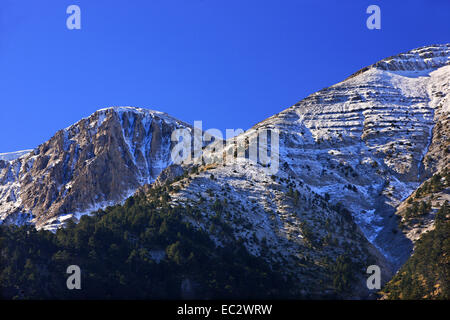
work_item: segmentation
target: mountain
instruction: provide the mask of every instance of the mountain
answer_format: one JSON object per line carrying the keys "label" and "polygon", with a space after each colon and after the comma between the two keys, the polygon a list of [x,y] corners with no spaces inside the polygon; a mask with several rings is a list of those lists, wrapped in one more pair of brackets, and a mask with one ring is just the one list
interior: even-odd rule
{"label": "mountain", "polygon": [[[432,131],[436,124],[441,123],[444,128],[449,116],[448,88],[449,82],[449,45],[421,48],[383,60],[357,73],[345,81],[312,95],[303,101],[258,125],[279,127],[284,134],[284,159],[295,174],[320,194],[328,193],[333,201],[342,201],[354,215],[365,234],[383,253],[399,266],[407,256],[408,242],[391,234],[397,222],[393,214],[397,206],[436,170],[423,160],[433,158],[431,146],[442,145],[438,137]],[[448,155],[440,157],[442,162],[448,162]],[[292,123],[300,125],[293,131]]]}
{"label": "mountain", "polygon": [[[450,44],[423,47],[382,60],[355,73],[343,81],[313,94],[228,141],[217,141],[203,150],[206,162],[198,164],[189,163],[173,164],[169,153],[174,146],[170,139],[173,129],[191,127],[162,113],[133,108],[104,109],[62,131],[30,153],[12,161],[0,161],[0,212],[5,220],[20,220],[21,214],[32,214],[36,227],[54,230],[69,218],[91,210],[122,202],[129,195],[134,194],[129,203],[82,218],[80,224],[58,233],[58,237],[67,237],[68,244],[89,229],[106,228],[118,237],[127,229],[126,246],[131,242],[144,265],[160,260],[151,252],[157,251],[164,261],[174,261],[173,247],[183,236],[170,240],[154,239],[151,230],[166,230],[159,221],[147,216],[149,210],[163,216],[175,210],[180,221],[202,235],[206,234],[216,248],[242,248],[266,268],[296,284],[292,289],[294,296],[322,298],[373,298],[375,293],[366,287],[367,267],[374,264],[380,267],[383,284],[389,281],[410,257],[417,242],[435,228],[436,215],[446,220],[445,200],[449,198],[449,122]],[[196,280],[183,272],[178,284],[189,282],[189,287],[201,287],[195,296],[218,279]],[[265,164],[260,154],[256,161],[249,161],[254,146],[269,145],[270,162]],[[236,252],[218,258],[211,252],[208,258],[221,264],[224,259],[239,259]],[[261,132],[267,133],[267,140],[252,143]],[[276,171],[268,170],[278,157],[280,162]],[[71,250],[68,245],[54,250],[64,251]],[[442,256],[439,250],[426,258]],[[394,297],[400,296],[389,282]],[[189,256],[190,247],[180,250]],[[443,228],[436,230],[440,240]],[[99,235],[88,243],[104,238]],[[417,265],[413,260],[405,265]],[[437,246],[442,247],[442,242],[436,240]]]}
{"label": "mountain", "polygon": [[122,107],[114,107],[100,110],[88,117],[65,129],[58,131],[52,138],[35,149],[11,161],[0,160],[0,213],[2,219],[16,220],[32,214],[34,223],[38,228],[55,229],[66,219],[109,205],[121,202],[134,193],[139,186],[153,182],[162,170],[171,163],[170,151],[172,147],[171,136],[172,131],[178,128],[189,128],[189,125],[161,112],[138,108]]}
{"label": "mountain", "polygon": [[[364,235],[389,261],[395,271],[409,257],[413,247],[412,241],[399,230],[400,216],[395,214],[402,202],[439,168],[448,165],[448,136],[449,102],[450,48],[448,44],[419,48],[381,61],[356,73],[342,82],[315,93],[291,107],[257,124],[237,139],[245,140],[255,134],[256,130],[280,130],[280,170],[275,181],[250,165],[220,166],[209,170],[201,177],[206,177],[211,174],[216,178],[212,184],[206,184],[201,179],[190,181],[175,198],[183,202],[196,199],[195,195],[209,188],[213,189],[213,194],[217,197],[217,189],[229,188],[233,203],[240,203],[254,214],[261,210],[260,216],[253,224],[262,234],[269,234],[264,228],[267,211],[274,212],[278,225],[273,230],[285,230],[296,239],[301,230],[298,226],[304,215],[318,215],[309,199],[319,196],[328,199],[331,205],[342,203],[351,213]],[[302,213],[296,213],[292,206],[286,205],[286,190],[290,188],[298,190],[305,203]],[[314,231],[316,235],[323,234],[325,221],[321,220]],[[287,221],[292,216],[295,228],[289,228]]]}

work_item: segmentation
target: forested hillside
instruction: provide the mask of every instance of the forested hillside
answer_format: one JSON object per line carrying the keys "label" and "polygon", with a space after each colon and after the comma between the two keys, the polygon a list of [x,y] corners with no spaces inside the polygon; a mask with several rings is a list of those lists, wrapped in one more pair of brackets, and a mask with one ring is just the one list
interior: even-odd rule
{"label": "forested hillside", "polygon": [[[109,207],[104,211],[100,210],[92,216],[83,216],[78,224],[69,223],[65,229],[60,229],[54,234],[48,231],[38,231],[32,226],[0,226],[1,235],[0,242],[2,262],[2,270],[0,276],[0,293],[3,298],[27,299],[116,298],[126,299],[157,298],[177,299],[182,298],[294,298],[293,284],[277,270],[271,270],[264,259],[251,256],[242,245],[217,247],[207,234],[194,228],[188,223],[183,222],[182,216],[195,214],[195,209],[171,208],[165,205],[167,196],[155,194],[151,203],[138,196],[127,200],[124,206]],[[82,272],[82,290],[68,290],[66,286],[66,268],[70,265],[79,265]]]}
{"label": "forested hillside", "polygon": [[[223,241],[221,245],[216,244],[207,232],[193,227],[192,223],[186,221],[186,217],[194,218],[200,214],[199,210],[191,207],[169,207],[170,197],[165,187],[158,187],[130,198],[124,204],[108,208],[82,217],[79,223],[69,222],[65,228],[58,229],[56,233],[43,230],[38,231],[32,226],[0,226],[0,243],[2,262],[2,270],[0,276],[0,298],[13,299],[173,299],[195,298],[199,299],[220,298],[278,298],[336,298],[346,294],[350,294],[359,269],[349,256],[340,256],[336,263],[329,261],[329,278],[317,281],[317,287],[304,288],[288,273],[283,263],[267,262],[270,258],[268,250],[260,255],[252,255],[239,240],[232,242]],[[81,290],[68,290],[66,286],[67,275],[66,270],[69,265],[78,265],[81,269]],[[228,230],[227,223],[218,216],[214,223],[226,239]]]}
{"label": "forested hillside", "polygon": [[446,201],[436,214],[435,229],[426,233],[417,241],[415,251],[411,257],[388,284],[383,289],[384,298],[389,299],[450,299],[450,284],[448,280],[450,277],[450,232],[449,205]]}

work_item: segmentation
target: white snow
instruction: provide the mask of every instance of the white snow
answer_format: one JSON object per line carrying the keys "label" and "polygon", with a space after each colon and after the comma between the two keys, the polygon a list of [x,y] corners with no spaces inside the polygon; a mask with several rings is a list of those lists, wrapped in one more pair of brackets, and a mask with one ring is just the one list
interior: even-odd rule
{"label": "white snow", "polygon": [[32,149],[27,149],[29,150],[24,150],[20,151],[5,153],[0,153],[0,160],[8,161],[12,161],[17,159],[33,151]]}

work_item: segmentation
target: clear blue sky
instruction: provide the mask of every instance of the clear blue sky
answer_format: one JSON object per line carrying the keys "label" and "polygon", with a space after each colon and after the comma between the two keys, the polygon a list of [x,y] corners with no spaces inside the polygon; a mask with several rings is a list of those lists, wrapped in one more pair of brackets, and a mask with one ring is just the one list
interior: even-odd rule
{"label": "clear blue sky", "polygon": [[[35,147],[49,138],[57,131],[106,106],[129,105],[162,110],[184,121],[203,120],[204,128],[249,128],[254,124],[292,105],[313,92],[338,82],[359,69],[386,57],[424,45],[450,42],[450,0],[369,1],[359,0],[325,1],[237,0],[0,0],[0,153]],[[367,30],[365,9],[373,3],[381,7],[381,30]],[[72,4],[80,5],[82,30],[66,29],[66,8]]]}

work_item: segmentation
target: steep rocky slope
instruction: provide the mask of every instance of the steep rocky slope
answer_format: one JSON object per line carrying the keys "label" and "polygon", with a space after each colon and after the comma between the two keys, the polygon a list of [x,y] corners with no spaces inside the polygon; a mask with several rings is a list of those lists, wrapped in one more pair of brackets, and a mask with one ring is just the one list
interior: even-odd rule
{"label": "steep rocky slope", "polygon": [[30,152],[12,161],[0,160],[0,210],[1,218],[16,221],[24,220],[24,215],[33,215],[36,226],[53,229],[67,218],[102,207],[120,202],[135,192],[138,187],[144,184],[153,182],[162,170],[171,163],[170,152],[172,148],[171,133],[178,128],[190,128],[187,124],[160,112],[136,108],[116,107],[101,110],[69,127],[59,131],[49,140]]}

